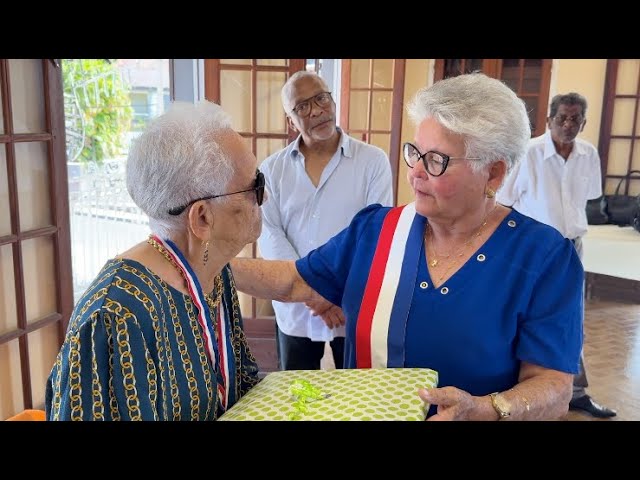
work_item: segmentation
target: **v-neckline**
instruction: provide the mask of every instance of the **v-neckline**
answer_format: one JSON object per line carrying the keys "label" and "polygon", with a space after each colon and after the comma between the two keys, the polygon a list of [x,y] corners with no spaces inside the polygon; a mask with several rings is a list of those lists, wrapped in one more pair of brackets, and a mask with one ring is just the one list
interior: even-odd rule
{"label": "v-neckline", "polygon": [[[500,222],[496,228],[484,242],[480,246],[476,248],[466,261],[445,280],[437,286],[435,282],[430,270],[427,255],[426,239],[423,235],[423,240],[421,243],[421,261],[425,267],[428,283],[432,285],[435,289],[440,289],[444,287],[448,287],[458,284],[457,278],[461,272],[474,268],[469,265],[472,259],[477,259],[480,254],[486,255],[484,256],[491,258],[496,250],[493,245],[496,242],[504,235],[505,231],[508,226],[510,221],[515,221],[513,217],[515,210],[512,209]],[[481,263],[485,260],[473,262],[473,264]],[[428,219],[425,225],[425,232],[428,224]],[[462,277],[468,277],[467,274]]]}

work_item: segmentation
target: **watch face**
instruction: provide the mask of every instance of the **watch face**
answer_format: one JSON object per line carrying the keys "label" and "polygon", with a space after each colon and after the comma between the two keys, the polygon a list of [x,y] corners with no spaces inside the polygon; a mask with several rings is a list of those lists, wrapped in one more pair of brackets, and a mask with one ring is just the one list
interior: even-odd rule
{"label": "watch face", "polygon": [[495,403],[496,407],[500,410],[500,415],[503,417],[507,417],[510,415],[511,405],[502,395],[499,394],[495,396]]}

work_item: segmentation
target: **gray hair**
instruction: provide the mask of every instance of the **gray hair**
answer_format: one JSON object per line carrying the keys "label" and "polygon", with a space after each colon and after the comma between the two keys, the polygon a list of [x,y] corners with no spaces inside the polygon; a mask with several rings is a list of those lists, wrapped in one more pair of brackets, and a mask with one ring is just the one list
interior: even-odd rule
{"label": "gray hair", "polygon": [[184,102],[173,102],[166,112],[150,122],[142,134],[133,141],[128,157],[126,171],[127,189],[132,199],[149,217],[151,230],[162,236],[169,236],[169,232],[186,226],[186,215],[171,216],[167,213],[170,208],[184,205],[198,198],[214,194],[223,193],[234,174],[234,164],[221,149],[218,143],[220,136],[231,129],[231,120],[228,114],[217,104],[204,100],[195,104]]}
{"label": "gray hair", "polygon": [[315,72],[311,71],[302,70],[294,73],[295,74],[291,75],[283,86],[281,92],[281,97],[283,108],[286,114],[290,115],[291,111],[292,110],[288,108],[287,104],[291,96],[294,84],[298,81],[303,78],[314,78],[322,87],[323,85],[325,91],[328,91],[328,87],[324,79]]}
{"label": "gray hair", "polygon": [[471,162],[472,168],[477,171],[497,160],[504,160],[507,164],[507,171],[511,170],[525,153],[528,141],[531,137],[531,127],[524,102],[507,86],[503,82],[480,73],[471,73],[441,80],[428,87],[420,89],[407,107],[411,119],[418,125],[427,118],[432,118],[449,131],[462,136],[465,144],[465,156],[478,158],[482,160]]}
{"label": "gray hair", "polygon": [[550,105],[550,109],[549,118],[552,118],[556,116],[558,109],[560,105],[577,105],[581,106],[582,110],[582,116],[586,118],[587,105],[587,101],[585,97],[578,93],[574,92],[572,92],[565,94],[559,94],[554,96]]}

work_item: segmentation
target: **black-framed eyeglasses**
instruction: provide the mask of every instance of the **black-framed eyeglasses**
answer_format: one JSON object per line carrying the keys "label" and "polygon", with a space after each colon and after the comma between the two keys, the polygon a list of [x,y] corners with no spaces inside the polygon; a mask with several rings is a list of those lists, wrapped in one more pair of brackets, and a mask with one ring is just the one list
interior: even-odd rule
{"label": "black-framed eyeglasses", "polygon": [[556,124],[560,126],[564,125],[564,123],[568,121],[572,123],[577,125],[581,125],[583,123],[584,119],[585,118],[581,115],[577,115],[572,117],[569,117],[565,115],[557,115],[553,117],[553,119]]}
{"label": "black-framed eyeglasses", "polygon": [[302,118],[307,117],[310,115],[312,108],[312,101],[321,108],[326,107],[331,104],[332,99],[331,92],[321,92],[321,93],[297,103],[292,110],[297,115]]}
{"label": "black-framed eyeglasses", "polygon": [[422,160],[426,171],[432,176],[437,177],[442,175],[446,170],[450,160],[456,159],[479,160],[481,159],[478,157],[452,157],[437,151],[428,151],[423,154],[420,153],[416,146],[408,142],[403,144],[403,156],[406,163],[410,168],[414,168],[418,161]]}
{"label": "black-framed eyeglasses", "polygon": [[195,202],[203,200],[207,200],[231,195],[253,191],[256,191],[256,197],[257,205],[261,206],[264,199],[265,179],[264,174],[257,169],[256,174],[255,183],[253,187],[248,189],[224,194],[207,196],[190,201],[188,204],[178,207],[171,208],[168,212],[171,215],[179,215]]}

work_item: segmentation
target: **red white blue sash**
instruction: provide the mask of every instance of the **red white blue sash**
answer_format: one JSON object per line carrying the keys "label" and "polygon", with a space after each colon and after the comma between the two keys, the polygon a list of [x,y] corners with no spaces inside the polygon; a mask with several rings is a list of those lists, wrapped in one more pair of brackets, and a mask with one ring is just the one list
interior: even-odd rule
{"label": "red white blue sash", "polygon": [[415,203],[390,209],[384,220],[363,296],[356,327],[356,368],[399,368],[404,366],[405,352],[405,330],[413,295],[423,242],[426,218],[416,213]]}
{"label": "red white blue sash", "polygon": [[216,372],[218,393],[223,410],[227,409],[229,397],[228,381],[230,372],[229,365],[230,359],[229,354],[230,346],[227,340],[228,334],[227,320],[224,310],[224,295],[218,309],[218,315],[216,326],[218,341],[215,340],[213,327],[207,319],[211,318],[210,312],[198,279],[187,260],[177,246],[170,240],[165,240],[155,235],[151,235],[154,240],[164,246],[168,253],[185,275],[190,296],[198,312],[198,319],[205,341],[206,350],[213,368]]}

